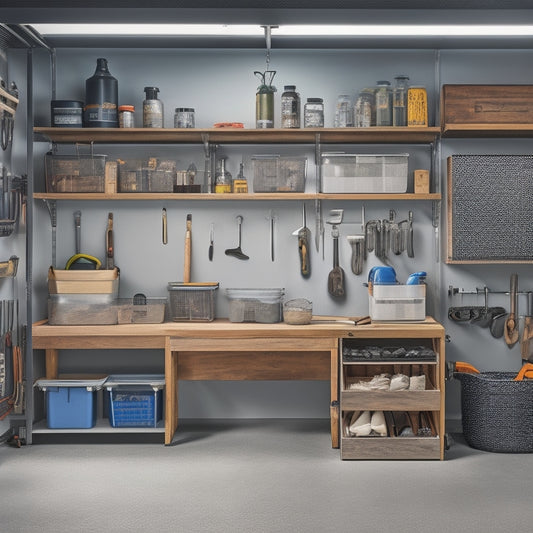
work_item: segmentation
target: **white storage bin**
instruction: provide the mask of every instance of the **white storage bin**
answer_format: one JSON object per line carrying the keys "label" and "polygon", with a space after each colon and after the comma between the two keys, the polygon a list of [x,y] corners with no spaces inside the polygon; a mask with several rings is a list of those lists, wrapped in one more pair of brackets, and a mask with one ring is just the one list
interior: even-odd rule
{"label": "white storage bin", "polygon": [[400,322],[405,321],[424,321],[426,317],[426,284],[419,285],[373,285],[372,292],[369,296],[369,315],[372,321]]}
{"label": "white storage bin", "polygon": [[323,153],[321,163],[322,167],[321,192],[326,193],[405,193],[407,189],[408,165],[408,154],[357,154],[335,153]]}

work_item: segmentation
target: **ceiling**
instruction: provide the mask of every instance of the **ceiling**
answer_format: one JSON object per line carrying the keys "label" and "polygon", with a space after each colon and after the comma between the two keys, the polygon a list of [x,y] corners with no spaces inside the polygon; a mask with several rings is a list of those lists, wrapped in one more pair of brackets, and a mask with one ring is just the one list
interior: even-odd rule
{"label": "ceiling", "polygon": [[[263,25],[302,24],[478,24],[533,24],[533,0],[298,0],[151,0],[149,4],[138,0],[94,0],[83,3],[83,7],[74,7],[72,0],[47,1],[43,8],[43,0],[2,0],[0,11],[0,22],[12,25],[42,22],[55,23],[83,22],[99,24],[117,22],[252,24]],[[318,38],[277,36],[272,31],[272,48],[507,48],[533,48],[533,37],[475,38],[410,37],[406,38],[371,38],[358,36]],[[260,37],[146,37],[140,38],[114,37],[83,37],[73,36],[47,36],[46,41],[53,47],[172,47],[205,48],[222,47],[265,48],[265,39]]]}

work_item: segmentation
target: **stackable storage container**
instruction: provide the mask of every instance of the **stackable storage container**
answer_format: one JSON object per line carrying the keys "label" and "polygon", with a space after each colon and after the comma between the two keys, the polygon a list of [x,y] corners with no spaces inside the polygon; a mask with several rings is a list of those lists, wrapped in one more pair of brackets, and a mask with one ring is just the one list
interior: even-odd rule
{"label": "stackable storage container", "polygon": [[46,394],[47,426],[52,429],[80,429],[93,428],[96,422],[97,391],[102,388],[106,378],[94,380],[37,380],[36,385]]}
{"label": "stackable storage container", "polygon": [[408,154],[357,154],[335,153],[322,153],[321,192],[326,193],[405,193],[407,189],[408,165]]}
{"label": "stackable storage container", "polygon": [[284,292],[284,288],[260,289],[246,288],[242,289],[232,288],[227,288],[226,292],[229,302],[229,320],[232,322],[247,322],[270,323],[276,323],[282,321],[282,299]]}
{"label": "stackable storage container", "polygon": [[307,157],[287,157],[276,155],[257,155],[252,158],[253,168],[253,192],[304,192],[305,188],[305,184],[307,161]]}
{"label": "stackable storage container", "polygon": [[105,388],[109,395],[108,404],[109,422],[112,427],[156,427],[163,416],[163,391],[165,383],[164,375],[126,375],[111,375],[106,379]]}
{"label": "stackable storage container", "polygon": [[169,316],[175,321],[213,321],[215,318],[215,300],[216,294],[219,284],[215,282],[196,283],[168,282],[169,300]]}

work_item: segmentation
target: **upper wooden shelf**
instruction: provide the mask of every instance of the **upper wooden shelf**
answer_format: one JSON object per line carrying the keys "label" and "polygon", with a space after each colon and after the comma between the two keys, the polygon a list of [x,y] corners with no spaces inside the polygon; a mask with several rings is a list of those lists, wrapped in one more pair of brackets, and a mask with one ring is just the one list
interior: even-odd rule
{"label": "upper wooden shelf", "polygon": [[422,194],[404,193],[363,193],[359,194],[339,193],[259,193],[248,193],[244,194],[232,193],[227,194],[201,193],[190,194],[186,193],[116,193],[112,194],[102,193],[44,193],[36,192],[32,195],[35,199],[50,200],[161,200],[169,201],[173,200],[232,201],[265,201],[275,200],[279,201],[312,200],[316,199],[327,200],[357,200],[361,201],[366,200],[441,200],[441,194],[437,193]]}
{"label": "upper wooden shelf", "polygon": [[212,143],[255,144],[309,144],[317,142],[332,144],[366,143],[379,144],[425,144],[433,142],[440,134],[440,127],[381,127],[359,128],[316,128],[294,129],[244,129],[234,128],[182,129],[136,128],[129,129],[117,128],[58,128],[36,127],[33,132],[55,143],[140,143],[158,143],[162,144],[177,143],[203,143],[205,139]]}
{"label": "upper wooden shelf", "polygon": [[522,137],[526,138],[533,137],[533,124],[516,124],[444,124],[443,129],[443,136],[450,138],[471,138],[478,137],[483,138]]}

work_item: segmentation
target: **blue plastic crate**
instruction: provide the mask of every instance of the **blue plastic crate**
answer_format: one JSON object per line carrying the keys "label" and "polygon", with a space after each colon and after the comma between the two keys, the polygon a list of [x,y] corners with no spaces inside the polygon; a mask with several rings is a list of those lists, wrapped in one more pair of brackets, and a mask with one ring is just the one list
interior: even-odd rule
{"label": "blue plastic crate", "polygon": [[133,388],[120,386],[109,390],[109,419],[112,427],[156,427],[158,422],[162,419],[162,390],[155,390],[150,387],[138,386]]}

